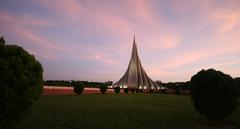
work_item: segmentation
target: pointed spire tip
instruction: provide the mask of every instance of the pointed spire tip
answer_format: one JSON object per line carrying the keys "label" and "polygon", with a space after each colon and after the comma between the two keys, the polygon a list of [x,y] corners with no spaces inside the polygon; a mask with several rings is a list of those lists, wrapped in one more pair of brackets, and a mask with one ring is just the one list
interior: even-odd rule
{"label": "pointed spire tip", "polygon": [[134,34],[134,39],[133,43],[136,43],[135,38],[135,32]]}

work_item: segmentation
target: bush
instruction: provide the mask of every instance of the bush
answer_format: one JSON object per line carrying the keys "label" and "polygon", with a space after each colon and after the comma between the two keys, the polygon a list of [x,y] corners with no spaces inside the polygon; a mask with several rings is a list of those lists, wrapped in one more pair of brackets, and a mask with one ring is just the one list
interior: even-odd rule
{"label": "bush", "polygon": [[138,89],[136,89],[136,93],[139,93],[141,91]]}
{"label": "bush", "polygon": [[181,93],[181,87],[179,86],[177,86],[174,88],[175,92],[176,95],[180,95]]}
{"label": "bush", "polygon": [[237,93],[234,84],[233,80],[230,76],[223,73],[219,71],[217,71],[213,69],[208,69],[210,70],[203,70],[199,72],[191,78],[191,93],[193,104],[195,108],[200,114],[205,116],[207,118],[213,120],[219,120],[223,119],[232,113],[236,107],[238,102]]}
{"label": "bush", "polygon": [[236,88],[238,92],[239,97],[240,95],[240,78],[238,77],[239,78],[235,78],[234,80]]}
{"label": "bush", "polygon": [[127,93],[128,93],[129,89],[128,88],[124,88],[124,92]]}
{"label": "bush", "polygon": [[99,87],[102,94],[106,94],[104,93],[106,92],[108,88],[106,84],[101,84]]}
{"label": "bush", "polygon": [[135,89],[130,89],[132,94],[133,93],[135,92]]}
{"label": "bush", "polygon": [[161,88],[161,93],[164,94],[166,93],[166,88],[164,87]]}
{"label": "bush", "polygon": [[150,93],[154,93],[155,91],[152,89],[150,89]]}
{"label": "bush", "polygon": [[43,81],[42,76],[43,70],[41,64],[37,61],[33,55],[31,55],[21,47],[14,45],[5,45],[5,41],[2,36],[0,39],[0,103],[1,101],[0,108],[0,128],[10,128],[18,121],[25,117],[25,116],[31,107],[33,103],[38,97],[41,93],[43,89]]}
{"label": "bush", "polygon": [[119,88],[118,86],[114,88],[114,90],[116,94],[119,94],[121,89],[120,90],[120,86]]}
{"label": "bush", "polygon": [[74,93],[78,94],[77,95],[81,94],[84,90],[84,86],[83,83],[79,82],[72,82],[72,85],[74,89]]}

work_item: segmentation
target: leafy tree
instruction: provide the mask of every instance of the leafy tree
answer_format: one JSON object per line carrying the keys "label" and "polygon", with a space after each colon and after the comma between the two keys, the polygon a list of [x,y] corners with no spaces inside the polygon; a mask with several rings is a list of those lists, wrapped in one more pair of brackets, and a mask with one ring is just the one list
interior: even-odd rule
{"label": "leafy tree", "polygon": [[76,81],[72,82],[72,85],[74,89],[74,93],[78,94],[77,95],[81,94],[84,90],[84,84],[80,82]]}
{"label": "leafy tree", "polygon": [[101,84],[99,87],[102,94],[106,94],[104,93],[106,92],[108,88],[106,84]]}
{"label": "leafy tree", "polygon": [[181,87],[178,85],[180,84],[176,85],[174,88],[175,92],[176,95],[180,95],[181,93]]}
{"label": "leafy tree", "polygon": [[[44,85],[53,86],[62,86],[71,87],[71,85],[72,87],[71,82],[75,82],[77,80],[70,80],[72,81],[66,80],[46,80],[45,82],[44,80]],[[98,85],[104,84],[109,85],[107,86],[112,85],[113,82],[112,81],[108,81],[103,83],[104,82],[95,82],[81,81],[77,81],[80,82],[86,87],[91,87],[96,88],[100,86]]]}
{"label": "leafy tree", "polygon": [[161,93],[164,94],[166,93],[166,87],[161,87]]}
{"label": "leafy tree", "polygon": [[68,87],[72,86],[70,81],[62,80],[46,80],[45,82],[44,80],[44,85],[51,86],[70,86]]}
{"label": "leafy tree", "polygon": [[124,92],[127,93],[128,93],[129,89],[128,88],[124,88]]}
{"label": "leafy tree", "polygon": [[239,97],[240,95],[240,77],[236,77],[238,78],[234,78],[235,85],[237,89]]}
{"label": "leafy tree", "polygon": [[207,118],[213,120],[219,120],[223,119],[232,113],[236,107],[236,106],[238,102],[236,89],[234,85],[233,79],[228,75],[216,70],[212,69],[207,69],[209,70],[202,70],[195,75],[191,78],[191,93],[193,104],[195,108],[200,114],[205,116]]}
{"label": "leafy tree", "polygon": [[43,87],[43,81],[42,76],[43,70],[41,64],[37,61],[33,55],[31,55],[21,47],[14,45],[5,45],[5,41],[3,37],[0,38],[0,103],[1,101],[0,108],[0,128],[10,128],[18,121],[23,118],[26,113],[33,103],[38,97],[42,91]]}
{"label": "leafy tree", "polygon": [[135,93],[135,89],[131,88],[133,89],[130,89],[131,93]]}
{"label": "leafy tree", "polygon": [[115,93],[118,94],[119,94],[121,89],[120,88],[119,86],[118,86],[114,88]]}
{"label": "leafy tree", "polygon": [[152,89],[150,89],[150,93],[154,93],[155,91]]}
{"label": "leafy tree", "polygon": [[141,91],[138,89],[136,89],[136,93],[139,93]]}
{"label": "leafy tree", "polygon": [[113,81],[108,81],[104,83],[108,86],[111,86],[113,83]]}

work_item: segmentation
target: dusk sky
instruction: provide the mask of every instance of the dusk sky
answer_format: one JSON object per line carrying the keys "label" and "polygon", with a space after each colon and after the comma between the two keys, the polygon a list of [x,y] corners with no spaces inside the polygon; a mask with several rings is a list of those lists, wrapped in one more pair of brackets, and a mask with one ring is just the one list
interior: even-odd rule
{"label": "dusk sky", "polygon": [[0,0],[0,36],[4,36],[7,44],[16,44],[21,46],[35,56],[41,63],[44,69],[44,79],[63,80],[114,81],[118,81],[123,75],[127,68],[131,54],[134,33],[136,36],[136,41],[141,62],[148,76],[154,80],[160,80],[164,82],[173,81],[185,81],[190,80],[191,76],[195,74],[202,69],[214,68],[235,77],[240,77],[240,0]]}

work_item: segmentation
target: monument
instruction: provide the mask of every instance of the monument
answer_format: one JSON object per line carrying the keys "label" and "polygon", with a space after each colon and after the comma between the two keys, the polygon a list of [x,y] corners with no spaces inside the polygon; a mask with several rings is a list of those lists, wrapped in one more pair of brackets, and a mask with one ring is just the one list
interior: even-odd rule
{"label": "monument", "polygon": [[132,49],[132,53],[130,61],[127,69],[125,73],[121,79],[112,86],[116,87],[118,86],[121,88],[125,88],[137,90],[138,89],[145,91],[155,91],[160,89],[160,87],[149,78],[142,66],[141,62],[139,58],[136,44],[135,39],[135,34],[134,36],[133,45]]}

